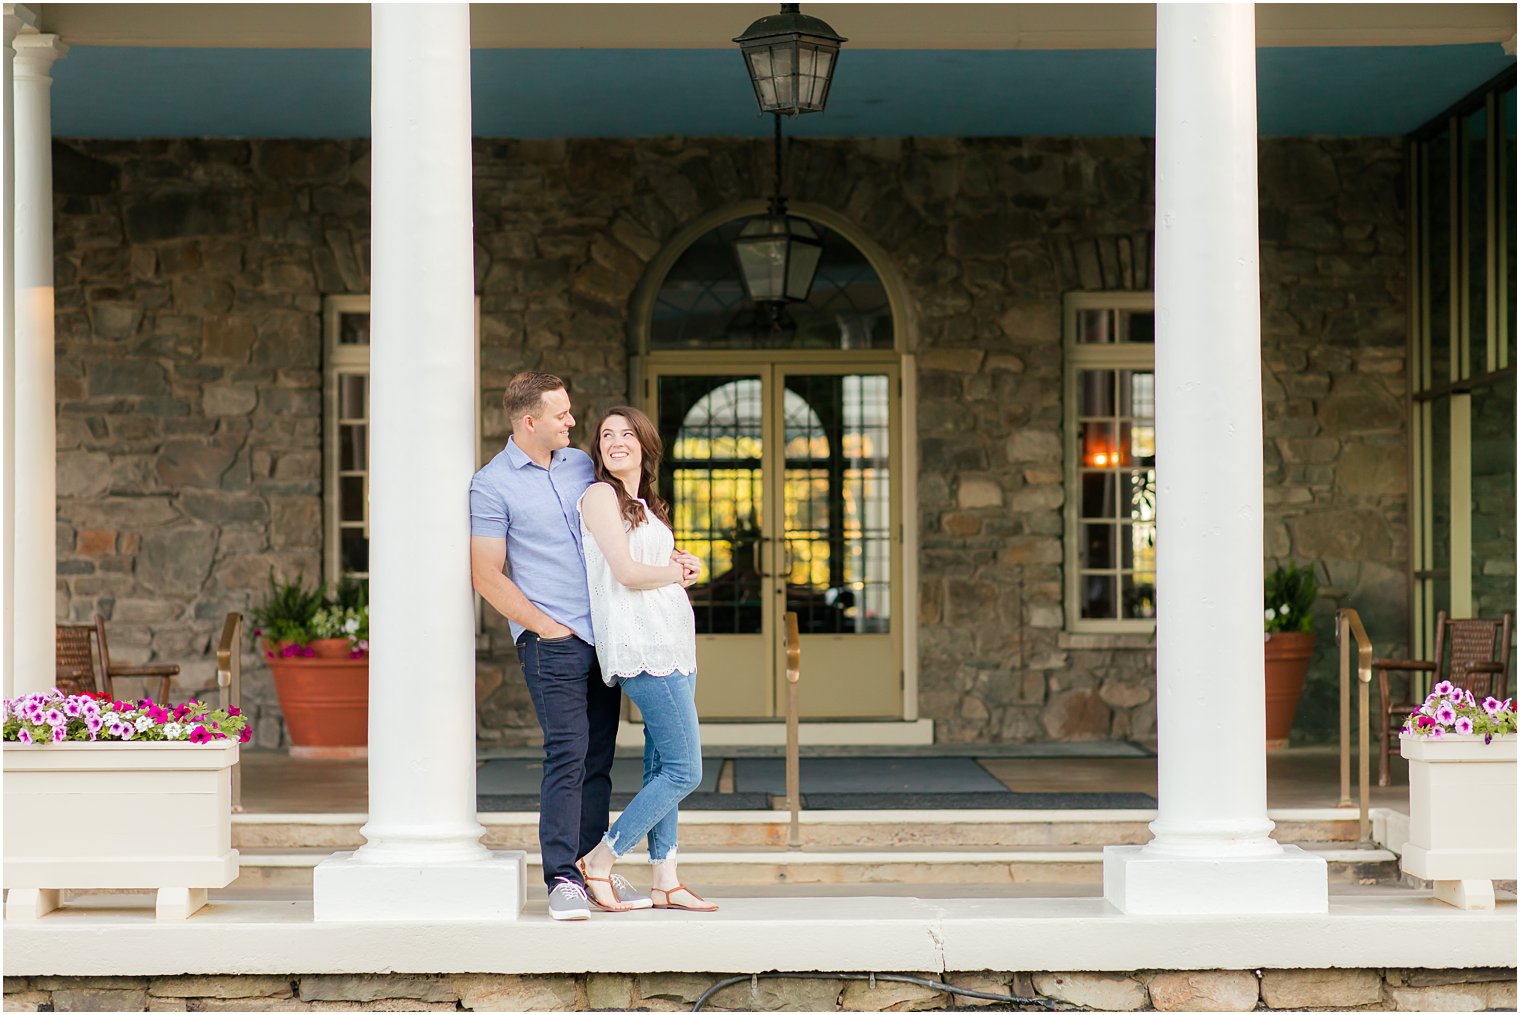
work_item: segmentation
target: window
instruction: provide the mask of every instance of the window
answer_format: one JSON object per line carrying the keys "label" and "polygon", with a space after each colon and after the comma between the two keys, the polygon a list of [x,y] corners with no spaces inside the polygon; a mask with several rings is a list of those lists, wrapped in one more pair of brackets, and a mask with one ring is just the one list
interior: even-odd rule
{"label": "window", "polygon": [[[368,447],[370,412],[369,385],[370,355],[370,297],[366,295],[328,296],[324,302],[324,542],[323,571],[326,582],[352,579],[367,583],[369,575],[369,474]],[[480,441],[481,427],[477,398],[476,436],[477,465],[483,463]],[[477,365],[479,344],[479,305],[477,299],[475,336]]]}
{"label": "window", "polygon": [[1419,658],[1428,653],[1436,614],[1494,617],[1515,610],[1516,423],[1515,340],[1515,191],[1516,113],[1513,69],[1413,135],[1410,158],[1412,189],[1411,419],[1412,651]]}
{"label": "window", "polygon": [[1083,632],[1147,632],[1153,629],[1156,607],[1156,489],[1154,407],[1154,313],[1151,293],[1071,293],[1065,304],[1064,458],[1066,463],[1065,598],[1067,630]]}

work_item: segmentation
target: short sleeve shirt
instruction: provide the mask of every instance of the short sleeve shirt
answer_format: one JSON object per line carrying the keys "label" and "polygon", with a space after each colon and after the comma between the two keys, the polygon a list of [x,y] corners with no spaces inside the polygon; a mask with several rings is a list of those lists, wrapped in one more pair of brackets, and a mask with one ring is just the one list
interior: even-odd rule
{"label": "short sleeve shirt", "polygon": [[[554,450],[548,469],[538,465],[509,438],[506,447],[474,475],[470,489],[471,535],[506,539],[507,574],[533,604],[590,644],[595,645],[577,504],[584,491],[595,481],[591,457],[576,448]],[[514,640],[520,638],[525,628],[509,620]]]}

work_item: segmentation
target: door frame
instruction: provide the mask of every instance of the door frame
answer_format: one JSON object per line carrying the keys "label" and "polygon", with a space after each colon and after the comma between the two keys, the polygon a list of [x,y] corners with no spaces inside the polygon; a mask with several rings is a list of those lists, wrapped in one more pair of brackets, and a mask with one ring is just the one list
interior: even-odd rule
{"label": "door frame", "polygon": [[900,480],[894,484],[898,492],[901,554],[900,641],[903,721],[917,724],[904,741],[895,734],[865,734],[869,739],[861,741],[850,729],[864,730],[873,723],[811,723],[817,727],[842,727],[839,736],[828,736],[828,742],[932,742],[933,733],[920,718],[919,691],[920,542],[918,388],[917,382],[918,318],[907,281],[885,249],[851,219],[826,206],[799,200],[789,201],[790,214],[818,222],[841,235],[862,253],[883,284],[892,316],[893,348],[889,350],[650,350],[653,309],[658,293],[672,267],[692,243],[728,221],[763,214],[769,209],[765,200],[757,198],[732,202],[701,215],[675,232],[651,260],[633,295],[628,320],[630,397],[634,404],[647,409],[652,403],[651,370],[709,366],[716,368],[739,359],[768,356],[802,364],[844,361],[863,370],[881,363],[897,363],[899,381]]}

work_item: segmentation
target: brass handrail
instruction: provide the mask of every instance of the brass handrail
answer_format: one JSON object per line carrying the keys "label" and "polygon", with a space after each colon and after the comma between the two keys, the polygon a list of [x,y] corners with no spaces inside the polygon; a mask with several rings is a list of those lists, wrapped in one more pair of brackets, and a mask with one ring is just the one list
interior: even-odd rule
{"label": "brass handrail", "polygon": [[[217,652],[217,665],[216,680],[219,698],[219,707],[224,710],[233,705],[241,707],[241,651],[242,615],[234,610],[226,616]],[[241,771],[240,764],[232,766],[231,802],[233,812],[241,811]]]}
{"label": "brass handrail", "polygon": [[789,849],[801,848],[800,825],[800,770],[799,721],[800,645],[798,613],[789,610],[785,615],[785,637],[787,700],[786,733],[786,786],[787,802],[790,813]]}
{"label": "brass handrail", "polygon": [[1359,837],[1363,843],[1371,840],[1370,801],[1370,686],[1372,678],[1373,648],[1357,611],[1351,608],[1343,608],[1336,611],[1336,637],[1340,652],[1340,806],[1351,806],[1350,779],[1350,686],[1351,676],[1350,645],[1354,638],[1357,650],[1358,705],[1360,718],[1358,734],[1358,769]]}

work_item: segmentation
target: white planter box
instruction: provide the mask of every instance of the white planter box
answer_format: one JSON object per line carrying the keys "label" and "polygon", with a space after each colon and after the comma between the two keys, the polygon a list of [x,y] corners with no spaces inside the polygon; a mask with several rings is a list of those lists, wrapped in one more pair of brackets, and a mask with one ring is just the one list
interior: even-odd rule
{"label": "white planter box", "polygon": [[61,889],[156,889],[159,918],[183,918],[204,904],[207,889],[228,886],[238,876],[238,854],[231,846],[231,769],[238,759],[238,744],[228,741],[209,744],[150,742],[110,742],[4,746],[4,887],[11,891],[6,905],[6,919],[32,919],[57,907]]}
{"label": "white planter box", "polygon": [[1435,882],[1437,897],[1464,909],[1493,908],[1492,880],[1516,878],[1516,736],[1501,736],[1486,745],[1478,735],[1449,735],[1435,741],[1427,738],[1400,738],[1400,754],[1409,761],[1410,803],[1409,839],[1400,862],[1405,873]]}

